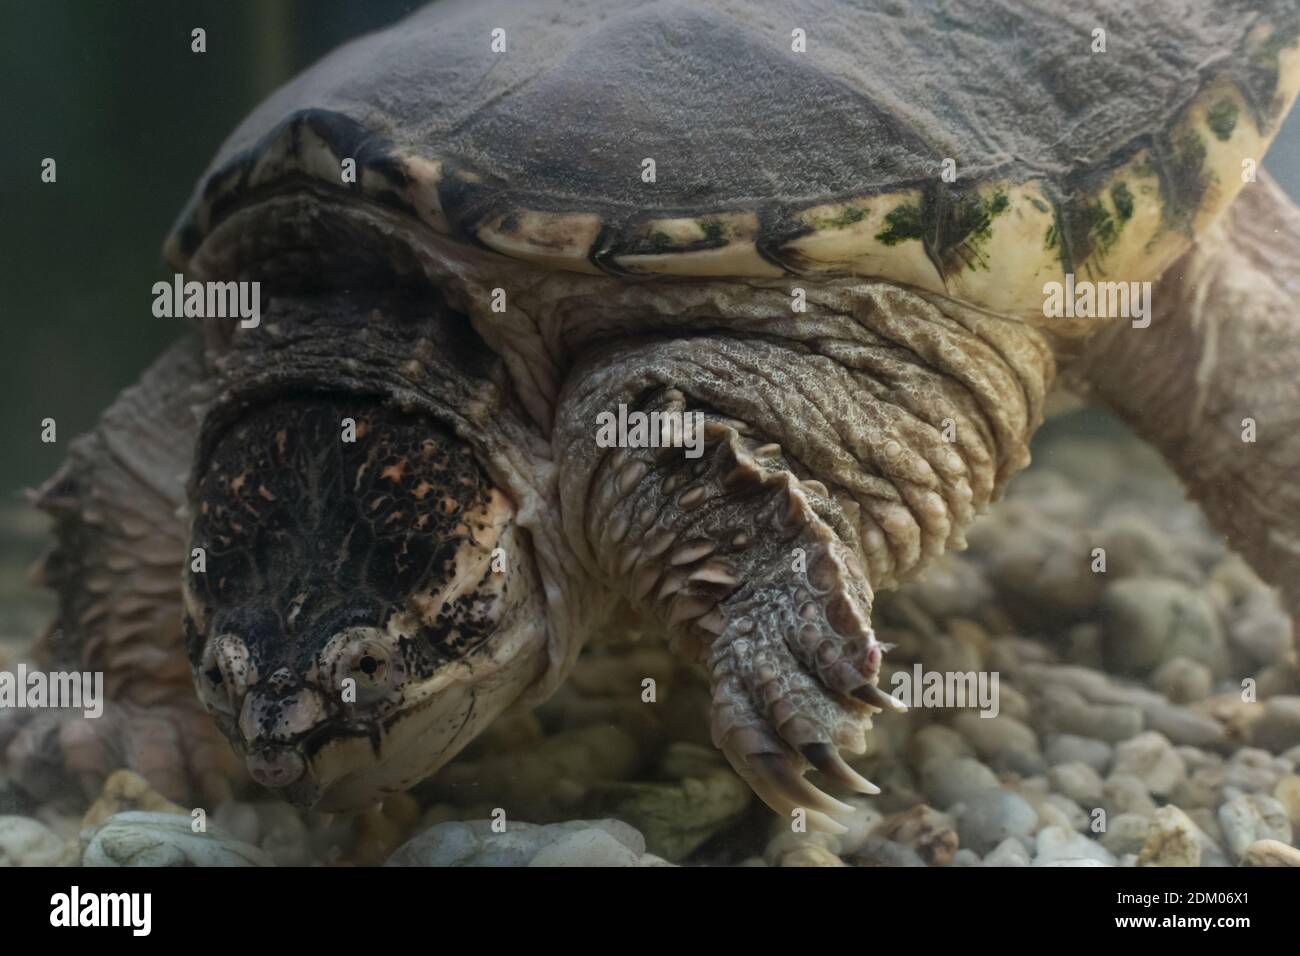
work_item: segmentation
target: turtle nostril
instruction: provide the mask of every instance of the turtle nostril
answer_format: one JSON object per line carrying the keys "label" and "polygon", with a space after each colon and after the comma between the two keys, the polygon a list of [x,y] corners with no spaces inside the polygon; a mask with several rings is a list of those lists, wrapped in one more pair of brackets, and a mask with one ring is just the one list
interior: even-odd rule
{"label": "turtle nostril", "polygon": [[280,748],[272,750],[264,750],[249,755],[246,762],[249,773],[255,781],[264,786],[274,789],[283,788],[295,782],[302,776],[305,769],[305,763],[302,757],[292,749]]}

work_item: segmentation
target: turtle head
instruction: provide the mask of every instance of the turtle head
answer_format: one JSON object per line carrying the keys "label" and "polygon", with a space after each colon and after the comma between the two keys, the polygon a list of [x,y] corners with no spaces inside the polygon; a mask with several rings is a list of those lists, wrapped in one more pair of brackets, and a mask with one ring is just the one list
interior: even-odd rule
{"label": "turtle head", "polygon": [[516,524],[514,504],[491,482],[468,446],[428,418],[405,414],[379,402],[313,396],[275,401],[245,415],[210,442],[191,484],[191,562],[186,574],[186,634],[192,673],[201,698],[256,780],[300,805],[335,811],[363,808],[415,784],[450,759],[537,678],[545,665],[545,608],[528,537]]}

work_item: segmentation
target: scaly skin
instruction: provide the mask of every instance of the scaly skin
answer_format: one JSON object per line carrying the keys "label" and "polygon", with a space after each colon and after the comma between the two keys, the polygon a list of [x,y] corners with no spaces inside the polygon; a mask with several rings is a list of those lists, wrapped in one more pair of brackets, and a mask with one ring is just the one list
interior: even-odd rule
{"label": "scaly skin", "polygon": [[[965,527],[1027,459],[1025,447],[1055,367],[1037,332],[887,285],[863,284],[820,299],[809,322],[795,322],[786,341],[705,333],[693,338],[648,337],[595,349],[570,373],[555,432],[566,532],[593,575],[666,626],[680,652],[709,668],[713,687],[712,737],[738,771],[778,813],[805,808],[813,825],[833,830],[840,805],[800,777],[810,765],[852,789],[875,791],[838,756],[838,748],[861,753],[871,714],[896,703],[875,686],[883,649],[869,626],[873,587],[895,583],[949,546],[960,545]],[[703,412],[706,452],[693,461],[683,449],[603,449],[594,440],[597,415],[622,405],[644,411]]]}

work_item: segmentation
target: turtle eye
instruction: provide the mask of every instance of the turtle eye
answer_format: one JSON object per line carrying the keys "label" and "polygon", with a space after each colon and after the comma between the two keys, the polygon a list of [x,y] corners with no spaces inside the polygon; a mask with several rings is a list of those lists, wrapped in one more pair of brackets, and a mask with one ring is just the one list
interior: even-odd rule
{"label": "turtle eye", "polygon": [[359,680],[378,686],[385,683],[387,659],[382,649],[368,648],[353,656],[351,666],[353,673]]}
{"label": "turtle eye", "polygon": [[320,670],[327,678],[331,690],[341,694],[345,703],[370,704],[385,699],[401,681],[402,668],[390,638],[384,632],[368,627],[352,627],[339,632],[332,637],[320,655]]}

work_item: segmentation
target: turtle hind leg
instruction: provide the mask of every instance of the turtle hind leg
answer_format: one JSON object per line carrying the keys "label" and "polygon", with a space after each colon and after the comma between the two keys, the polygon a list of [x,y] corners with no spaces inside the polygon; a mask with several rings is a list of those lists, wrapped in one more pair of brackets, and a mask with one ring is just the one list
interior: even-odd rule
{"label": "turtle hind leg", "polygon": [[1300,495],[1300,430],[1300,303],[1296,282],[1300,272],[1300,210],[1269,178],[1247,185],[1222,219],[1152,288],[1152,317],[1148,328],[1124,322],[1101,331],[1081,358],[1064,372],[1074,388],[1099,398],[1164,455],[1210,521],[1265,581],[1279,588],[1300,640]]}
{"label": "turtle hind leg", "polygon": [[125,390],[90,432],[74,440],[62,468],[33,495],[34,504],[54,519],[55,543],[35,569],[34,578],[58,593],[58,616],[32,649],[33,665],[46,672],[86,672],[103,675],[103,716],[87,717],[79,709],[0,710],[0,758],[19,784],[39,796],[52,795],[71,785],[93,795],[110,772],[123,767],[137,771],[170,799],[219,798],[227,792],[234,759],[194,695],[181,632],[181,569],[186,547],[184,520],[178,516],[196,428],[191,406],[201,398],[202,360],[198,342],[188,338],[167,350],[135,385]]}

